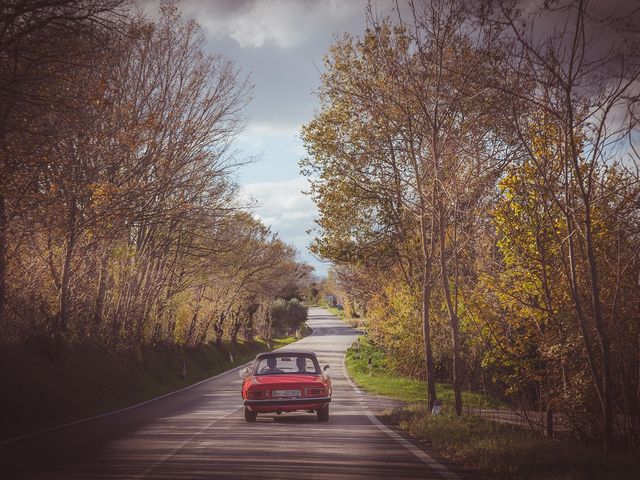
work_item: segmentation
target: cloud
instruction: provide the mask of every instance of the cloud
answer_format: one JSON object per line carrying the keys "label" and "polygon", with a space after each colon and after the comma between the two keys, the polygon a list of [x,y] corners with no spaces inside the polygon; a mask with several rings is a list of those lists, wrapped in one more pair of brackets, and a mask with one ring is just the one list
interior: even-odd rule
{"label": "cloud", "polygon": [[262,123],[256,122],[250,123],[244,131],[237,138],[236,147],[241,157],[252,158],[253,162],[245,167],[239,174],[241,184],[272,182],[280,181],[284,178],[290,178],[299,172],[298,162],[304,155],[304,150],[299,135],[299,126],[275,121]]}
{"label": "cloud", "polygon": [[296,131],[294,127],[272,123],[251,123],[237,136],[237,145],[246,153],[253,155],[263,155],[266,146],[273,142],[288,142],[294,140]]}
{"label": "cloud", "polygon": [[274,122],[252,122],[247,125],[242,134],[248,136],[267,136],[271,137],[278,136],[293,138],[297,135],[300,129],[300,126],[296,124],[290,124]]}
{"label": "cloud", "polygon": [[192,0],[181,3],[183,10],[192,16],[214,36],[232,38],[243,48],[256,48],[271,45],[284,49],[289,49],[306,43],[325,26],[348,17],[361,10],[361,3],[354,1],[346,2],[338,0],[300,1],[280,0],[259,0],[228,2],[201,2]]}
{"label": "cloud", "polygon": [[317,209],[311,198],[301,192],[309,189],[309,184],[307,179],[301,177],[288,180],[268,182],[258,182],[246,184],[241,187],[241,194],[244,201],[255,203],[253,213],[262,221],[276,231],[284,241],[293,245],[300,253],[301,259],[313,266],[318,274],[326,275],[328,264],[319,261],[310,254],[307,249],[311,239],[305,232],[314,226],[314,220],[317,216]]}
{"label": "cloud", "polygon": [[308,181],[302,177],[291,180],[249,183],[241,187],[242,194],[245,200],[252,201],[258,205],[253,209],[256,216],[284,236],[298,236],[313,225],[313,220],[317,214],[316,206],[310,198],[302,192],[309,188]]}

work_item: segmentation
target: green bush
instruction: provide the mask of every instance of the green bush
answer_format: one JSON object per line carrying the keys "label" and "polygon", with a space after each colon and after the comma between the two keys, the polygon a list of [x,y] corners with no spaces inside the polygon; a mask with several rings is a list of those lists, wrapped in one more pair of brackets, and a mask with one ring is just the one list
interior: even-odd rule
{"label": "green bush", "polygon": [[296,330],[300,329],[307,319],[307,308],[298,300],[294,298],[290,300],[278,299],[273,302],[271,314],[274,335],[289,335],[295,333]]}
{"label": "green bush", "polygon": [[[408,402],[426,399],[427,393],[426,381],[413,378],[407,375],[403,375],[394,370],[395,362],[390,362],[389,357],[380,346],[373,344],[366,336],[361,336],[353,346],[347,350],[346,363],[349,374],[357,384],[367,391],[377,394],[387,396]],[[505,406],[495,399],[476,392],[462,391],[463,406],[479,408],[501,408]],[[436,383],[437,397],[446,405],[453,405],[453,391],[450,384]]]}

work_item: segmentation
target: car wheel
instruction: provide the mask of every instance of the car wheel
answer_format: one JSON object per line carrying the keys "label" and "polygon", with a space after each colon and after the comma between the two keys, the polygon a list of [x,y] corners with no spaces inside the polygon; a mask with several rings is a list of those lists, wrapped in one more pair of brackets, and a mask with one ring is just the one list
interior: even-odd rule
{"label": "car wheel", "polygon": [[245,420],[248,422],[255,422],[255,421],[257,417],[257,413],[252,411],[247,407],[246,406],[244,410]]}
{"label": "car wheel", "polygon": [[326,405],[326,406],[322,408],[317,410],[317,413],[318,421],[325,422],[329,420],[329,405]]}

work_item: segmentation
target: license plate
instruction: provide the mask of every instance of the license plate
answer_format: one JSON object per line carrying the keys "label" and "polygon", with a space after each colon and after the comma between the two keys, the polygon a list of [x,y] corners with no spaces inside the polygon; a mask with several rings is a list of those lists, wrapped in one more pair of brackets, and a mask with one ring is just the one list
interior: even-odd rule
{"label": "license plate", "polygon": [[277,397],[296,397],[301,396],[301,390],[299,389],[291,389],[289,390],[273,390],[272,392],[272,396]]}

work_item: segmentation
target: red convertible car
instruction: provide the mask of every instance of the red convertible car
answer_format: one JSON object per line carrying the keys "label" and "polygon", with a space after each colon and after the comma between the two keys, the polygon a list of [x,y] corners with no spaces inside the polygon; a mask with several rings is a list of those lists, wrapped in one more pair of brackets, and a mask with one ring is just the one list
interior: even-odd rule
{"label": "red convertible car", "polygon": [[274,413],[291,412],[301,410],[311,413],[316,413],[319,421],[329,421],[329,406],[332,392],[331,381],[328,374],[329,365],[320,368],[315,352],[307,351],[283,351],[258,354],[253,365],[240,370],[240,375],[244,378],[241,391],[244,401],[245,421],[250,422],[255,422],[258,413]]}

